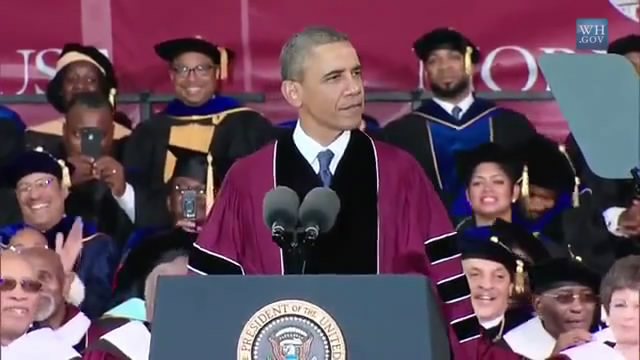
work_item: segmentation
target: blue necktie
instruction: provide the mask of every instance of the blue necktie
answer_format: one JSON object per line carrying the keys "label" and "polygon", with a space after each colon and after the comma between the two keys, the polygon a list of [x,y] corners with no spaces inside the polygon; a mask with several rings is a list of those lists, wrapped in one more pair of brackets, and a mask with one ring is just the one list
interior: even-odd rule
{"label": "blue necktie", "polygon": [[330,150],[324,150],[326,151],[319,152],[317,156],[319,163],[319,175],[322,181],[324,187],[329,187],[331,183],[332,175],[329,166],[335,154]]}
{"label": "blue necktie", "polygon": [[461,118],[462,109],[458,106],[455,106],[452,110],[452,115],[456,120],[460,120]]}

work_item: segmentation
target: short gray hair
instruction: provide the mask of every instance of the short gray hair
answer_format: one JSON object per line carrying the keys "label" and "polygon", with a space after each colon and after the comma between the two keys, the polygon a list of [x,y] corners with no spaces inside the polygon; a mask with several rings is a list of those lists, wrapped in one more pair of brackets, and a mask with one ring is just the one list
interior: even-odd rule
{"label": "short gray hair", "polygon": [[295,34],[286,42],[281,51],[280,56],[281,76],[282,80],[293,80],[297,81],[301,80],[304,62],[309,52],[315,47],[322,45],[340,42],[348,42],[349,39],[347,35],[329,27],[318,26],[306,28],[301,32]]}
{"label": "short gray hair", "polygon": [[607,273],[602,281],[600,292],[601,302],[608,312],[612,296],[615,291],[627,289],[638,291],[640,290],[640,256],[636,255],[631,255],[617,260]]}

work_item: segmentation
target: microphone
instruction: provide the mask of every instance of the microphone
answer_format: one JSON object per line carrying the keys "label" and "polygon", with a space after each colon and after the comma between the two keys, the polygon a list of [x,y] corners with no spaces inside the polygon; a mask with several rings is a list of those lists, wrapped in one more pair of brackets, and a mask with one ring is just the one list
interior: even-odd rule
{"label": "microphone", "polygon": [[340,210],[340,202],[339,198],[335,192],[329,188],[323,187],[318,187],[311,190],[305,197],[299,209],[299,219],[307,240],[314,240],[318,237],[320,233],[326,233],[334,226],[337,216]]}
{"label": "microphone", "polygon": [[300,203],[298,195],[290,188],[283,186],[278,186],[267,193],[264,198],[263,203],[263,215],[266,226],[271,229],[273,237],[283,237],[285,233],[295,231],[298,220],[298,211]]}

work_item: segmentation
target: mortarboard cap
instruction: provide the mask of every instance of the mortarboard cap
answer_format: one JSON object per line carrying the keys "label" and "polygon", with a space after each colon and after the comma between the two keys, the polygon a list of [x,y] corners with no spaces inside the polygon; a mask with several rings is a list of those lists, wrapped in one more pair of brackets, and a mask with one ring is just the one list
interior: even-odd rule
{"label": "mortarboard cap", "polygon": [[448,49],[457,51],[465,56],[465,61],[466,73],[471,74],[470,68],[471,64],[477,64],[480,59],[480,54],[479,50],[470,40],[460,33],[451,28],[437,28],[425,34],[415,41],[413,45],[414,54],[422,61],[426,60],[433,51],[441,49]]}
{"label": "mortarboard cap", "polygon": [[607,51],[608,53],[613,54],[625,55],[632,52],[640,52],[640,35],[636,34],[631,34],[615,40],[609,44]]}
{"label": "mortarboard cap", "polygon": [[171,62],[180,55],[187,52],[196,52],[205,55],[211,59],[213,63],[220,66],[220,79],[226,79],[228,74],[228,68],[230,63],[234,56],[233,52],[221,46],[218,46],[198,37],[191,38],[182,38],[169,40],[159,43],[154,46],[155,51],[158,56],[167,62]]}
{"label": "mortarboard cap", "polygon": [[579,258],[565,257],[550,260],[534,266],[529,273],[532,291],[537,294],[560,287],[571,284],[575,284],[587,286],[595,292],[593,293],[598,293],[600,282],[599,276],[580,261]]}
{"label": "mortarboard cap", "polygon": [[523,196],[528,196],[528,189],[530,184],[535,185],[561,193],[572,193],[574,206],[579,206],[579,188],[580,182],[570,158],[566,151],[564,145],[560,145],[542,135],[537,134],[532,137],[523,147],[521,151],[523,161],[525,165],[523,176],[523,187],[526,191],[523,190]]}
{"label": "mortarboard cap", "polygon": [[494,143],[486,143],[469,150],[456,153],[456,161],[458,177],[466,185],[469,183],[477,166],[487,162],[500,164],[505,171],[507,175],[514,183],[518,181],[522,170],[522,165],[520,161],[505,149]]}
{"label": "mortarboard cap", "polygon": [[62,87],[64,79],[65,68],[72,63],[80,61],[86,61],[96,66],[104,77],[109,93],[107,94],[112,105],[115,106],[115,97],[118,85],[113,66],[110,60],[94,46],[86,46],[74,43],[65,44],[56,64],[56,73],[54,77],[48,84],[46,94],[49,103],[58,111],[62,113],[66,113],[65,103],[62,94]]}
{"label": "mortarboard cap", "polygon": [[120,303],[134,297],[144,299],[144,289],[147,278],[154,268],[161,264],[170,262],[180,256],[188,255],[193,245],[193,240],[187,233],[180,229],[174,229],[155,234],[145,238],[125,256],[121,267],[116,276],[114,295],[114,301]]}
{"label": "mortarboard cap", "polygon": [[206,192],[207,214],[213,205],[215,193],[213,174],[213,159],[211,154],[196,151],[173,145],[169,145],[168,150],[176,159],[171,178],[180,177],[187,177],[202,182],[206,188]]}
{"label": "mortarboard cap", "polygon": [[69,170],[64,160],[57,159],[39,147],[34,150],[29,150],[18,155],[14,162],[9,166],[7,178],[11,187],[15,188],[20,180],[26,176],[35,173],[42,173],[49,174],[57,178],[64,186],[71,187]]}

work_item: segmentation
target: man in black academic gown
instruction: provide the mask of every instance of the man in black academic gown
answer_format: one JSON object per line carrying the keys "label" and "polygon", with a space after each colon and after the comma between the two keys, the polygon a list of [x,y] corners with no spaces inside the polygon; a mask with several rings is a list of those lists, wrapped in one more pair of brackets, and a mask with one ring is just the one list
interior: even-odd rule
{"label": "man in black academic gown", "polygon": [[[113,107],[115,123],[114,132],[114,138],[118,140],[128,136],[131,129],[131,121],[123,113],[115,112],[115,97],[118,85],[113,66],[109,59],[99,50],[93,46],[86,46],[74,43],[69,43],[64,46],[56,65],[56,71],[55,75],[48,84],[46,94],[48,102],[61,114],[67,113],[69,103],[75,94],[83,92],[95,92],[101,94],[110,101]],[[27,148],[33,149],[40,147],[60,159],[60,149],[64,120],[62,116],[42,123],[36,124],[27,128],[26,139]]]}
{"label": "man in black academic gown", "polygon": [[[3,169],[14,161],[14,158],[24,150],[24,125],[20,119],[12,118],[4,118],[4,112],[0,117],[0,169]],[[7,185],[6,179],[2,178],[6,175],[3,170],[0,176],[0,207],[4,210],[0,212],[0,226],[16,223],[21,220],[15,196],[14,189]]]}
{"label": "man in black academic gown", "polygon": [[[605,224],[611,235],[609,240],[615,251],[615,257],[619,258],[632,254],[640,254],[640,200],[633,200],[638,197],[638,191],[632,180],[610,180],[601,178],[590,169],[577,143],[571,134],[566,141],[568,151],[574,163],[582,183],[593,190],[593,216],[602,216]],[[625,56],[633,65],[640,76],[640,35],[628,35],[612,42],[608,48],[608,53]]]}
{"label": "man in black academic gown", "polygon": [[[13,184],[24,222],[0,229],[3,243],[7,243],[14,234],[25,227],[37,229],[46,237],[50,249],[56,248],[56,238],[60,235],[67,241],[69,234],[73,232],[74,217],[66,216],[64,201],[68,194],[68,189],[63,182],[66,167],[49,154],[41,151],[27,151],[18,157],[10,168],[9,181]],[[81,252],[73,270],[86,286],[85,299],[79,308],[90,317],[100,316],[106,309],[111,296],[111,284],[119,253],[115,244],[109,236],[96,232],[95,226],[87,221],[83,221],[82,233],[83,243]]]}
{"label": "man in black academic gown", "polygon": [[[95,223],[99,231],[110,235],[121,248],[132,231],[135,218],[135,203],[133,187],[126,181],[125,170],[120,162],[124,142],[113,139],[115,126],[112,107],[109,101],[98,92],[76,93],[69,103],[63,130],[63,143],[58,153],[70,164],[70,178],[71,182],[70,193],[65,202],[65,207],[68,215],[80,216],[85,220]],[[90,136],[97,136],[93,144]],[[82,134],[92,131],[88,136]]]}
{"label": "man in black academic gown", "polygon": [[242,105],[234,99],[216,94],[218,80],[226,80],[228,65],[233,53],[199,38],[187,38],[166,41],[155,46],[156,54],[169,64],[169,76],[173,84],[177,98],[169,103],[164,110],[138,126],[131,136],[124,159],[125,167],[134,171],[137,179],[136,202],[144,202],[145,206],[137,208],[150,210],[137,212],[136,219],[146,226],[157,226],[166,223],[170,216],[164,205],[164,185],[172,174],[176,159],[168,150],[168,145],[178,146],[213,155],[214,187],[218,188],[226,173],[236,159],[254,152],[272,139],[277,129],[259,113]]}
{"label": "man in black academic gown", "polygon": [[438,28],[420,37],[413,45],[414,52],[424,64],[424,72],[435,98],[426,101],[416,110],[390,123],[384,128],[382,136],[389,142],[406,150],[416,158],[436,187],[448,210],[456,200],[464,196],[464,186],[456,176],[454,156],[455,152],[470,149],[487,142],[495,142],[508,149],[513,148],[524,141],[536,131],[524,115],[511,110],[499,107],[493,102],[477,98],[473,94],[471,81],[474,69],[480,58],[480,51],[471,41],[455,30],[444,28]]}

